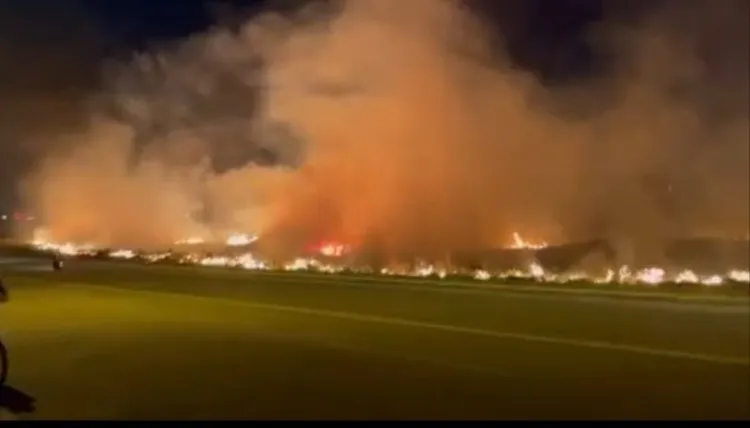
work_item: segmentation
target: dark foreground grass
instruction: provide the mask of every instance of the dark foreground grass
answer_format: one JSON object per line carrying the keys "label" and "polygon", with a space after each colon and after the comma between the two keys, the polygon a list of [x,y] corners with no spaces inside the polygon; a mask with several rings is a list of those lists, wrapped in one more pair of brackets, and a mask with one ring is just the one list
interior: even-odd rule
{"label": "dark foreground grass", "polygon": [[522,287],[480,288],[471,284],[294,273],[257,273],[219,269],[143,266],[123,263],[71,262],[63,272],[1,268],[11,293],[11,303],[0,312],[0,320],[13,361],[11,385],[37,397],[38,406],[36,418],[373,418],[542,418],[714,418],[727,419],[750,418],[749,307],[744,298],[700,299],[607,295],[583,288],[567,294],[549,286],[530,292]]}

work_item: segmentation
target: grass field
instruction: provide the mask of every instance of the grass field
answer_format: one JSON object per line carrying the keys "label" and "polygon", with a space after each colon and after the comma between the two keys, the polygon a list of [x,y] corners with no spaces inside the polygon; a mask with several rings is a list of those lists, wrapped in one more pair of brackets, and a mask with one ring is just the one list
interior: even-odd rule
{"label": "grass field", "polygon": [[750,419],[750,306],[746,292],[609,288],[601,286],[533,286],[456,280],[439,281],[294,273],[267,273],[191,267],[163,267],[101,262],[69,262],[64,272],[50,273],[48,263],[16,257],[0,261],[0,271],[12,297],[0,310],[0,333],[12,359],[9,386],[36,399],[34,412],[23,413],[0,409],[0,419],[177,419],[300,418],[553,419],[633,418]]}

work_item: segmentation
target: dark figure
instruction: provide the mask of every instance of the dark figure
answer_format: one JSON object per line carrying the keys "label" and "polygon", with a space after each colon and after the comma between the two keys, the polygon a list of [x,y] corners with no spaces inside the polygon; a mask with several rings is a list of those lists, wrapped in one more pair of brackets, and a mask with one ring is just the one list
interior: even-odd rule
{"label": "dark figure", "polygon": [[53,260],[53,269],[54,271],[58,271],[62,270],[63,266],[63,262],[59,257],[55,257]]}
{"label": "dark figure", "polygon": [[0,303],[4,303],[7,302],[9,297],[8,292],[2,280],[0,278]]}

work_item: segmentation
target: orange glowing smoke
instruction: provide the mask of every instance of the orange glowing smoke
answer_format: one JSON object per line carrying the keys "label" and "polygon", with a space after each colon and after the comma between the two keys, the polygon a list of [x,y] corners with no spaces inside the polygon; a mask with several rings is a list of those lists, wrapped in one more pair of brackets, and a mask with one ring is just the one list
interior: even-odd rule
{"label": "orange glowing smoke", "polygon": [[[691,15],[702,17],[685,33],[669,19],[693,19],[686,15],[663,13],[630,30],[602,23],[596,39],[616,55],[612,72],[591,81],[560,88],[544,87],[534,74],[515,68],[494,41],[494,34],[459,0],[350,0],[341,2],[335,14],[308,10],[290,15],[267,14],[248,21],[236,33],[219,27],[164,51],[152,52],[131,65],[114,88],[121,119],[94,110],[90,130],[63,138],[67,146],[45,156],[23,187],[25,198],[56,239],[119,246],[166,246],[186,236],[221,236],[225,230],[252,231],[260,236],[257,250],[275,259],[288,260],[322,237],[336,237],[376,259],[440,261],[453,250],[506,246],[514,232],[556,243],[601,238],[614,242],[622,265],[659,266],[664,241],[683,236],[733,237],[747,234],[749,209],[747,70],[728,66],[720,79],[714,79],[691,37],[724,49],[710,51],[728,62],[746,59],[748,45],[724,30],[748,25],[718,6]],[[211,163],[223,157],[249,159],[261,147],[277,154],[294,166],[261,166],[249,161],[218,170]],[[544,243],[524,243],[518,235],[514,245],[534,249]],[[198,211],[211,213],[201,220],[186,215]],[[268,129],[288,129],[282,138]]]}

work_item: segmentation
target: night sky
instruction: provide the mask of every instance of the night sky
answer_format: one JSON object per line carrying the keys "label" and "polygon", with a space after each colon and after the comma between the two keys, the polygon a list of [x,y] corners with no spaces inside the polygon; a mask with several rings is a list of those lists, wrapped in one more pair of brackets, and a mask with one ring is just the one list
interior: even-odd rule
{"label": "night sky", "polygon": [[[579,77],[594,71],[598,66],[601,53],[593,52],[585,37],[590,25],[601,19],[604,9],[603,0],[471,0],[472,5],[488,19],[506,39],[513,59],[521,66],[534,70],[542,77],[551,81]],[[122,51],[147,48],[151,44],[165,40],[181,38],[208,28],[216,18],[229,15],[248,14],[269,7],[293,6],[306,0],[225,0],[221,2],[202,0],[160,1],[138,0],[79,0],[81,9],[105,30],[110,41],[110,49]]]}

